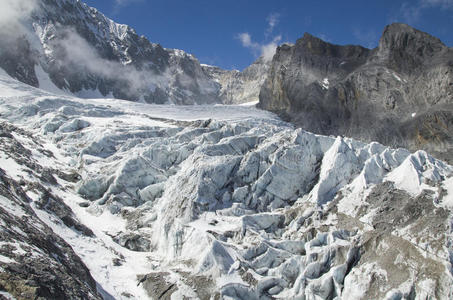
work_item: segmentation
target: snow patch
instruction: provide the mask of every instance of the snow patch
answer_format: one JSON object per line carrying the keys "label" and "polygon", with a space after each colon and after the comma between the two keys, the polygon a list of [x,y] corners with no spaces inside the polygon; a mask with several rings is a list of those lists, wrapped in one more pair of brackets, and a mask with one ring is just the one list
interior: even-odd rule
{"label": "snow patch", "polygon": [[0,256],[0,262],[7,264],[15,263],[16,261],[8,257],[1,255]]}
{"label": "snow patch", "polygon": [[35,66],[35,71],[39,84],[39,88],[55,94],[58,95],[67,95],[69,94],[65,92],[57,87],[51,80],[48,75],[39,64]]}
{"label": "snow patch", "polygon": [[5,300],[16,300],[16,298],[12,295],[9,293],[4,291],[0,291],[0,295],[4,297],[5,298],[7,299]]}
{"label": "snow patch", "polygon": [[446,195],[443,196],[442,201],[442,205],[450,209],[453,209],[453,177],[451,177],[447,179],[442,183],[443,188],[446,190]]}
{"label": "snow patch", "polygon": [[256,106],[259,102],[259,100],[255,100],[257,101],[253,101],[239,104],[241,106]]}
{"label": "snow patch", "polygon": [[401,82],[403,81],[396,73],[392,73],[392,74],[394,77],[396,79]]}
{"label": "snow patch", "polygon": [[428,183],[430,182],[435,183],[442,181],[442,179],[448,176],[453,172],[452,167],[449,166],[440,161],[435,160],[424,151],[418,151],[415,153],[410,155],[403,161],[401,165],[396,168],[386,176],[386,180],[389,181],[394,182],[396,187],[407,192],[413,196],[417,196],[425,189],[432,190],[437,193],[437,188]]}
{"label": "snow patch", "polygon": [[322,87],[327,90],[328,90],[330,85],[329,80],[328,78],[324,78],[322,82],[321,83]]}

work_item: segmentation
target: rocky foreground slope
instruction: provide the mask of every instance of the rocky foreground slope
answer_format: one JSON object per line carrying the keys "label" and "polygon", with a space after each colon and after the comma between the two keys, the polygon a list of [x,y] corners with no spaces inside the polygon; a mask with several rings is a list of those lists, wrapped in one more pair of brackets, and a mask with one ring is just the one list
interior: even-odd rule
{"label": "rocky foreground slope", "polygon": [[316,135],[293,127],[268,113],[244,106],[199,106],[187,107],[147,105],[116,100],[91,100],[57,96],[25,85],[6,76],[0,76],[1,147],[0,151],[1,197],[0,294],[21,299],[30,295],[48,298],[97,298],[99,293],[104,299],[182,299],[276,299],[449,299],[453,298],[452,247],[453,168],[423,151],[412,153],[403,149],[392,149],[377,143],[366,144],[347,138]]}
{"label": "rocky foreground slope", "polygon": [[413,150],[422,149],[453,162],[453,49],[446,46],[438,39],[404,24],[393,24],[386,27],[377,48],[371,50],[358,46],[344,46],[332,45],[306,33],[295,45],[285,44],[279,47],[271,65],[269,75],[260,92],[260,106],[265,109],[277,112],[306,130],[318,133],[349,136],[368,141],[378,141],[386,145],[401,146]]}

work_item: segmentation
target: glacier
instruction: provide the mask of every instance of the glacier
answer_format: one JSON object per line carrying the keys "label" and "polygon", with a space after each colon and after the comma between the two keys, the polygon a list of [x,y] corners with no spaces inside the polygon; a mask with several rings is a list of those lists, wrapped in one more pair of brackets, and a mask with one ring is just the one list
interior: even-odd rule
{"label": "glacier", "polygon": [[[39,220],[70,245],[92,276],[100,296],[105,299],[396,299],[453,299],[452,248],[453,167],[432,157],[424,151],[410,152],[404,149],[392,149],[377,143],[364,143],[345,137],[316,135],[294,127],[270,113],[245,105],[198,105],[192,106],[154,105],[111,99],[81,99],[68,95],[58,95],[23,84],[2,73],[0,77],[0,174],[19,185],[31,202],[18,206],[10,194],[1,194],[0,233],[8,229],[6,218],[20,218],[33,212]],[[35,248],[24,245],[22,234],[16,240],[2,241],[0,245],[0,274],[6,268],[22,262],[21,257],[42,254]]]}

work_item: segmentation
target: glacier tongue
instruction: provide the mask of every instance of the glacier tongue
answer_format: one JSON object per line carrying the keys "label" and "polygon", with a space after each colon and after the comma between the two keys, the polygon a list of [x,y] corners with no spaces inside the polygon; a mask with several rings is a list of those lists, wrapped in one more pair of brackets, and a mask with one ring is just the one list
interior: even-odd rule
{"label": "glacier tongue", "polygon": [[[453,168],[421,151],[412,154],[404,149],[391,149],[377,143],[366,144],[348,138],[319,136],[290,126],[268,113],[246,106],[205,106],[183,107],[149,105],[104,99],[86,100],[54,95],[28,87],[6,77],[0,77],[0,111],[3,124],[12,123],[31,135],[10,134],[28,147],[35,163],[73,174],[74,184],[59,173],[53,174],[54,184],[44,183],[38,171],[28,171],[19,158],[1,149],[1,167],[8,176],[26,182],[40,182],[69,206],[80,223],[93,231],[92,237],[75,234],[66,224],[52,219],[45,209],[35,208],[39,217],[73,247],[104,292],[116,298],[181,297],[208,299],[213,295],[236,299],[296,298],[301,299],[391,299],[417,297],[453,298],[451,213]],[[36,202],[42,191],[30,188],[27,195]],[[39,139],[42,148],[32,149],[33,139]],[[53,154],[43,158],[39,153],[45,149]]]}

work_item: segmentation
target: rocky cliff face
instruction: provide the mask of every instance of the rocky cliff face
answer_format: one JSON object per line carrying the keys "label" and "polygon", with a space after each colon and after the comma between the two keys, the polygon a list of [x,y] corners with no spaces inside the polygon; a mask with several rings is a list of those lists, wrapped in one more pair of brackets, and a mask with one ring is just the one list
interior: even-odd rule
{"label": "rocky cliff face", "polygon": [[453,50],[447,47],[438,39],[404,24],[393,24],[386,27],[377,48],[371,50],[358,46],[344,46],[332,45],[306,33],[294,46],[286,44],[279,47],[271,65],[269,75],[260,92],[260,107],[277,112],[306,129],[319,133],[351,136],[365,140],[376,140],[389,145],[428,150],[445,159],[453,159],[450,153],[453,146]]}
{"label": "rocky cliff face", "polygon": [[259,96],[260,90],[267,76],[270,65],[270,61],[266,61],[262,56],[258,60],[241,72],[234,70],[224,70],[215,66],[203,65],[203,70],[213,78],[221,87],[219,96],[224,104],[233,104],[259,101]]}
{"label": "rocky cliff face", "polygon": [[[77,180],[77,177],[40,165],[33,156],[33,150],[51,159],[52,155],[50,151],[45,150],[37,138],[33,144],[23,142],[33,137],[30,133],[3,122],[0,125],[0,150],[3,161],[0,171],[0,298],[5,299],[103,299],[97,290],[96,282],[83,262],[74,252],[70,245],[53,231],[41,218],[46,215],[51,217],[52,222],[64,224],[76,232],[87,238],[93,237],[93,232],[85,226],[79,222],[69,207],[51,189],[57,185],[56,176],[60,175],[70,180]],[[7,172],[3,168],[7,169],[13,165],[20,166],[28,171],[28,180],[21,176],[20,172],[13,174]],[[35,195],[35,200],[27,195]]]}
{"label": "rocky cliff face", "polygon": [[138,36],[132,28],[126,25],[120,25],[105,17],[102,13],[78,0],[39,0],[34,10],[23,20],[21,25],[1,32],[2,42],[0,48],[0,66],[10,75],[28,84],[50,90],[60,90],[84,97],[99,97],[106,96],[130,100],[139,100],[155,103],[174,103],[178,104],[213,103],[219,102],[218,94],[220,86],[203,71],[197,59],[181,50],[167,49],[150,42],[144,36]]}

